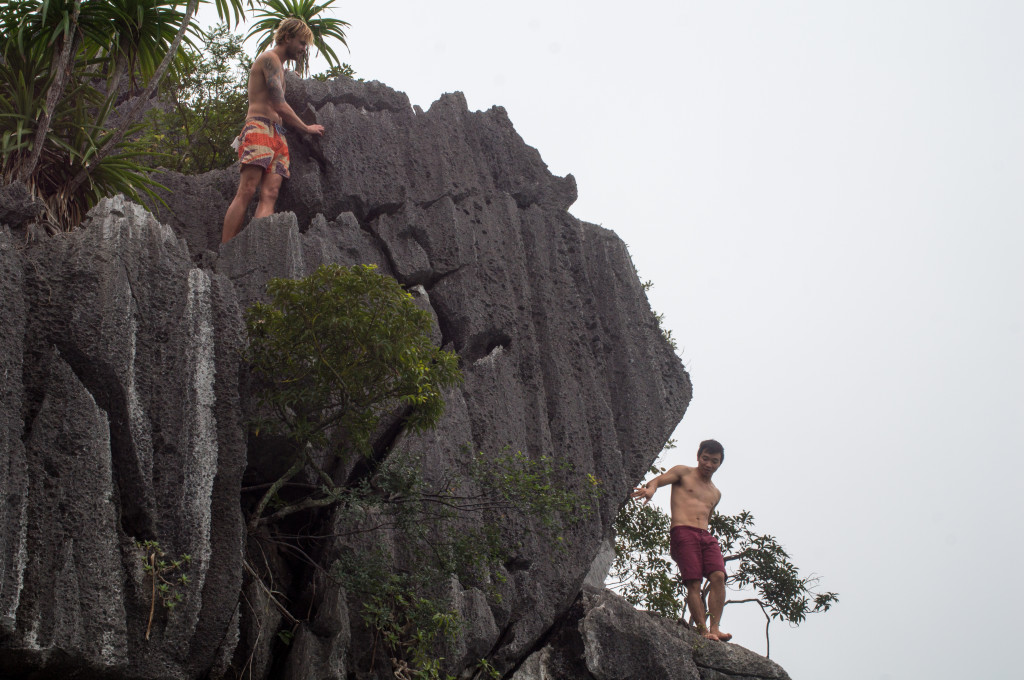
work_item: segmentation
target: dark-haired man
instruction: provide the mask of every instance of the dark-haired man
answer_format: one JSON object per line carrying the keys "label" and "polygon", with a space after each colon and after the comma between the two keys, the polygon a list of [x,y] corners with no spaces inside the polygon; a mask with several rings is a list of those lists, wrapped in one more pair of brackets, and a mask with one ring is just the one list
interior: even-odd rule
{"label": "dark-haired man", "polygon": [[290,176],[290,158],[282,124],[309,134],[322,135],[324,131],[323,125],[306,125],[285,100],[284,70],[282,65],[289,60],[304,65],[306,51],[313,38],[312,32],[304,22],[293,17],[281,22],[275,33],[275,46],[258,57],[251,68],[248,83],[249,106],[244,127],[238,139],[238,154],[241,165],[241,175],[238,189],[225,215],[221,242],[226,243],[241,231],[246,210],[259,186],[261,197],[253,218],[264,217],[273,214],[279,190],[284,179]]}
{"label": "dark-haired man", "polygon": [[[733,637],[719,628],[725,601],[725,564],[718,541],[708,530],[710,518],[721,498],[721,493],[710,480],[724,460],[724,448],[716,440],[705,440],[698,447],[696,467],[676,466],[634,490],[630,497],[649,502],[658,488],[671,483],[671,556],[679,567],[686,590],[687,605],[702,635],[707,639],[727,641]],[[709,580],[708,607],[710,611],[710,626],[705,623],[706,612],[701,595],[701,583],[704,576]]]}

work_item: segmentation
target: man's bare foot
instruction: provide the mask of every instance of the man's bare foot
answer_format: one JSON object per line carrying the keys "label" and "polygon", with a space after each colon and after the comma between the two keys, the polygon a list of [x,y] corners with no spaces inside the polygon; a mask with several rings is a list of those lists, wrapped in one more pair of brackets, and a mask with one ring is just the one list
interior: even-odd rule
{"label": "man's bare foot", "polygon": [[726,633],[719,630],[712,629],[710,634],[716,636],[713,638],[720,641],[727,642],[733,638],[732,634]]}
{"label": "man's bare foot", "polygon": [[719,639],[718,635],[711,632],[706,629],[699,628],[698,631],[704,638],[711,640],[718,641]]}

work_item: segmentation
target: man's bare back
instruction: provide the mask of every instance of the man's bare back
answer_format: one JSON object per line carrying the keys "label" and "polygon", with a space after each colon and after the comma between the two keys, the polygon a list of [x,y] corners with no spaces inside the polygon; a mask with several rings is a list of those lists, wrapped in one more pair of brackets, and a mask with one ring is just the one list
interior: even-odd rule
{"label": "man's bare back", "polygon": [[249,106],[246,118],[263,117],[279,124],[283,123],[291,128],[314,134],[322,134],[323,128],[318,125],[308,126],[300,119],[286,102],[283,61],[301,59],[306,49],[305,42],[296,39],[293,43],[285,43],[263,53],[254,62],[251,68],[248,83],[248,92]]}

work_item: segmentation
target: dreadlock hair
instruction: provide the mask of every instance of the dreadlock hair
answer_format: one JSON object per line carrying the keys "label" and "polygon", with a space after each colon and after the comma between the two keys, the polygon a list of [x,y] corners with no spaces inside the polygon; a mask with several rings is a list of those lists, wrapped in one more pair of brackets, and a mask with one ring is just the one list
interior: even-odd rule
{"label": "dreadlock hair", "polygon": [[[305,22],[293,16],[282,21],[277,28],[274,35],[275,45],[280,43],[290,38],[306,39],[307,45],[312,45],[314,37],[313,32]],[[302,63],[296,63],[296,71],[301,75],[305,76],[308,72],[309,50],[302,57]]]}

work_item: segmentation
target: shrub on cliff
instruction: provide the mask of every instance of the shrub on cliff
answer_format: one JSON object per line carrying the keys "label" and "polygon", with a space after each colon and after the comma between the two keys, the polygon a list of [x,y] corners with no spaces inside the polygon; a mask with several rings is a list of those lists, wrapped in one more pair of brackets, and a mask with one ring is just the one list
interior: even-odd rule
{"label": "shrub on cliff", "polygon": [[[753,590],[753,596],[728,599],[725,604],[754,603],[759,605],[766,618],[766,639],[771,620],[787,621],[798,626],[809,614],[825,612],[839,600],[835,592],[817,592],[818,577],[801,575],[785,550],[775,537],[755,531],[753,515],[746,511],[732,516],[714,513],[709,523],[709,530],[718,537],[727,566],[726,587],[739,592]],[[669,557],[669,516],[656,507],[631,501],[620,511],[615,522],[616,537],[615,558],[609,577],[609,586],[635,605],[674,619],[683,618],[686,609],[685,591],[676,566]]]}
{"label": "shrub on cliff", "polygon": [[420,432],[435,425],[444,411],[443,389],[462,382],[456,354],[439,348],[430,340],[431,318],[393,278],[381,275],[372,264],[355,266],[324,265],[305,279],[272,279],[267,286],[270,302],[252,305],[246,315],[250,339],[247,356],[260,383],[257,399],[268,415],[259,421],[260,430],[283,435],[293,443],[295,463],[264,493],[250,519],[253,526],[265,521],[264,511],[283,486],[305,469],[312,471],[323,486],[299,502],[288,504],[269,516],[272,520],[300,510],[334,504],[342,490],[318,461],[321,451],[346,460],[354,456],[371,457],[373,436],[384,415],[400,413],[405,431]]}
{"label": "shrub on cliff", "polygon": [[202,49],[186,52],[182,59],[185,67],[170,74],[161,88],[162,106],[153,109],[146,115],[146,127],[139,139],[139,145],[152,156],[145,159],[147,164],[193,175],[228,166],[237,160],[237,152],[230,146],[248,110],[247,78],[253,59],[245,53],[241,35],[231,32],[226,24],[219,24],[204,34]]}
{"label": "shrub on cliff", "polygon": [[[443,390],[462,382],[455,354],[438,348],[431,340],[432,319],[393,278],[380,275],[373,266],[324,265],[303,280],[272,279],[267,287],[269,302],[252,305],[246,315],[250,341],[246,355],[252,367],[261,416],[254,425],[259,436],[271,434],[289,444],[277,448],[292,466],[266,488],[250,514],[249,526],[254,538],[292,553],[345,588],[364,625],[355,624],[354,633],[367,636],[367,655],[356,655],[354,663],[368,670],[392,664],[394,672],[423,680],[449,678],[442,662],[463,621],[451,602],[451,578],[480,588],[497,601],[507,562],[513,561],[527,532],[537,533],[556,550],[561,549],[565,529],[593,512],[589,501],[601,491],[596,477],[572,480],[571,465],[509,449],[491,455],[463,448],[459,463],[446,470],[433,469],[427,483],[419,453],[379,441],[383,423],[398,419],[403,430],[416,433],[434,427],[444,411]],[[299,535],[281,530],[283,520],[296,512],[334,509],[326,537],[304,528]],[[312,558],[321,539],[349,541],[329,568]],[[290,483],[303,472],[317,483]],[[413,556],[411,564],[398,564],[397,552]],[[330,466],[332,456],[357,465]],[[313,515],[303,527],[322,526]],[[490,669],[488,660],[477,659],[478,669]],[[283,630],[281,640],[290,639],[293,630]]]}

